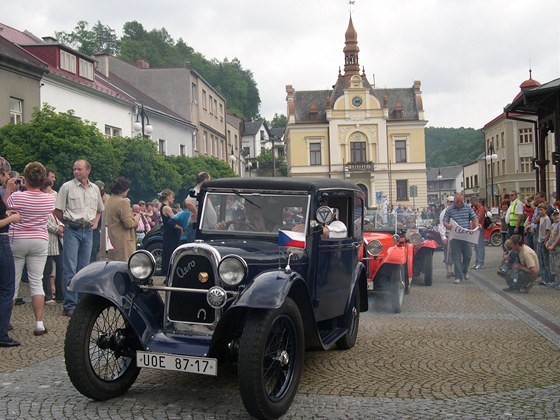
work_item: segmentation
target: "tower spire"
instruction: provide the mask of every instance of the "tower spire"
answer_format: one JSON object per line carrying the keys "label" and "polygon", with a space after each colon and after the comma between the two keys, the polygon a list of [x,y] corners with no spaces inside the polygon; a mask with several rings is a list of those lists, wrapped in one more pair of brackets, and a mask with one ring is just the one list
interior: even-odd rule
{"label": "tower spire", "polygon": [[350,15],[348,27],[345,34],[345,46],[343,50],[345,58],[344,75],[346,76],[355,75],[359,75],[360,66],[358,58],[359,48],[357,44],[357,34],[354,28],[352,20],[352,16]]}

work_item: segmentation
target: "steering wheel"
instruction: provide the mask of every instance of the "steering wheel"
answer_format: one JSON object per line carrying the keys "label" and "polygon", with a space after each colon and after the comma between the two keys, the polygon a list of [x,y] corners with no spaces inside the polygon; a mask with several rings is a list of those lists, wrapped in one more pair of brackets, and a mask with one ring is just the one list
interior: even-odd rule
{"label": "steering wheel", "polygon": [[250,223],[246,221],[242,220],[231,220],[226,222],[225,223],[225,229],[223,230],[228,230],[231,225],[237,224],[239,225],[248,227],[251,231],[258,231],[258,229]]}

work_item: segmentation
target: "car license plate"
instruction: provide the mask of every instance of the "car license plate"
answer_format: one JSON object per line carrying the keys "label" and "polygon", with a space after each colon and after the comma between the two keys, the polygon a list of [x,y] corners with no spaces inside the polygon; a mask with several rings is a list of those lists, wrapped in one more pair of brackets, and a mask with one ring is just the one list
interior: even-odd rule
{"label": "car license plate", "polygon": [[179,371],[215,376],[217,375],[217,359],[211,358],[205,358],[190,356],[137,351],[137,366],[143,368],[152,368],[157,369]]}

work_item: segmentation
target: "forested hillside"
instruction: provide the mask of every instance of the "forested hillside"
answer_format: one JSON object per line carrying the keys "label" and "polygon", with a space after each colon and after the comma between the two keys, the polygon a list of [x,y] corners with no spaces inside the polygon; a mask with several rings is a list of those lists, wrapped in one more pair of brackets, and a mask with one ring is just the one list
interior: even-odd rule
{"label": "forested hillside", "polygon": [[433,168],[465,164],[476,159],[480,154],[484,152],[484,137],[482,131],[471,128],[451,128],[427,127],[425,131],[426,147],[426,162],[427,168]]}
{"label": "forested hillside", "polygon": [[98,21],[95,25],[89,28],[87,21],[79,21],[72,32],[55,32],[56,36],[60,42],[78,50],[84,54],[91,55],[97,52],[104,52],[115,56],[127,62],[132,63],[141,58],[147,60],[152,68],[165,67],[189,67],[195,70],[219,92],[226,98],[227,111],[249,120],[258,117],[260,104],[259,92],[251,71],[243,68],[240,61],[236,58],[231,59],[225,58],[221,61],[215,59],[209,60],[201,53],[196,51],[180,38],[175,42],[165,28],[145,30],[142,24],[136,21],[126,22],[123,26],[123,35],[120,39],[114,30]]}

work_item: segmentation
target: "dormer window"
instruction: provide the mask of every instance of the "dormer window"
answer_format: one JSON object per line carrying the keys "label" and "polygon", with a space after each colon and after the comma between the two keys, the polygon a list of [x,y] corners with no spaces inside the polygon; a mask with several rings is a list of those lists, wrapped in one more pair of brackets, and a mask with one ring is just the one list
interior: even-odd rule
{"label": "dormer window", "polygon": [[93,81],[94,77],[94,72],[93,63],[90,62],[80,58],[79,61],[79,68],[80,76]]}
{"label": "dormer window", "polygon": [[76,56],[65,51],[61,50],[60,51],[60,68],[69,72],[76,74]]}

